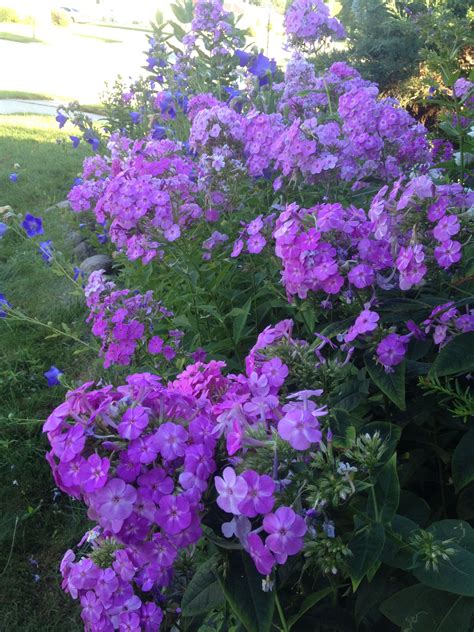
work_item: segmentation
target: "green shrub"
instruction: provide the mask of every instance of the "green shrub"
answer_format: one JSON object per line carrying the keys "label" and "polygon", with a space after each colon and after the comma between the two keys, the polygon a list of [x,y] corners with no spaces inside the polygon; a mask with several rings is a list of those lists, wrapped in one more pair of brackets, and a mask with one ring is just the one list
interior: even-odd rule
{"label": "green shrub", "polygon": [[8,7],[0,7],[0,22],[4,22],[17,23],[21,22],[20,16],[16,10],[12,8]]}
{"label": "green shrub", "polygon": [[67,27],[71,25],[71,20],[67,13],[61,10],[53,9],[51,12],[51,21],[54,25],[62,27]]}

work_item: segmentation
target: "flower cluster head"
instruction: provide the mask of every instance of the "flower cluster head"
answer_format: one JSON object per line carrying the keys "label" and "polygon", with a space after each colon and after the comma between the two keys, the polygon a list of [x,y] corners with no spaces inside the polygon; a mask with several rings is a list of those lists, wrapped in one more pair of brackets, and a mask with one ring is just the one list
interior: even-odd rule
{"label": "flower cluster head", "polygon": [[80,211],[93,207],[97,221],[102,224],[107,223],[111,240],[119,249],[125,251],[130,260],[141,259],[145,263],[162,254],[161,244],[174,241],[181,236],[182,231],[194,223],[203,214],[197,199],[198,191],[195,172],[196,167],[192,160],[184,154],[181,144],[168,140],[147,139],[133,142],[116,134],[109,143],[112,159],[106,175],[88,170],[84,174],[84,182],[74,187],[69,195],[73,210]]}
{"label": "flower cluster head", "polygon": [[334,17],[330,17],[329,7],[325,4],[323,0],[293,0],[286,12],[285,17],[285,28],[289,41],[290,45],[296,48],[304,48],[317,47],[329,40],[340,40],[345,39],[346,33],[344,27],[340,21]]}
{"label": "flower cluster head", "polygon": [[[157,376],[149,374],[128,375],[126,384],[115,389],[110,386],[97,389],[90,382],[67,394],[66,401],[53,411],[44,425],[51,447],[47,457],[59,488],[70,495],[83,500],[87,506],[89,517],[97,522],[102,542],[93,552],[77,561],[68,552],[62,566],[65,590],[81,601],[83,619],[91,630],[113,629],[133,617],[137,629],[157,630],[160,622],[160,612],[146,597],[166,587],[172,579],[173,565],[181,550],[197,541],[201,535],[199,520],[202,495],[215,468],[214,455],[218,436],[212,432],[213,424],[210,406],[204,399],[198,400],[175,385],[172,389],[165,387]],[[152,617],[154,626],[140,628],[140,621],[148,616]]]}
{"label": "flower cluster head", "polygon": [[175,357],[177,348],[180,342],[181,332],[175,331],[168,332],[172,343],[167,343],[159,335],[153,335],[153,320],[167,318],[173,314],[153,298],[153,292],[149,291],[144,294],[134,293],[127,289],[123,290],[116,290],[114,282],[106,280],[103,269],[92,273],[89,277],[85,290],[86,302],[90,312],[86,322],[92,322],[92,333],[101,340],[101,354],[104,358],[104,367],[108,369],[112,364],[129,365],[138,347],[147,346],[148,352],[154,356],[161,356],[168,362]]}

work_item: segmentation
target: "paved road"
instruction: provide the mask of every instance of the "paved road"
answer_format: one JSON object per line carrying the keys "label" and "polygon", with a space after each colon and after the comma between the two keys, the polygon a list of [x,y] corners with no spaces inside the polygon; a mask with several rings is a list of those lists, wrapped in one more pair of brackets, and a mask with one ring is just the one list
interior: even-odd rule
{"label": "paved road", "polygon": [[[21,113],[44,114],[56,116],[56,109],[62,103],[58,101],[41,101],[28,100],[0,99],[0,114],[14,114]],[[98,120],[102,117],[96,114],[88,114],[94,120]]]}
{"label": "paved road", "polygon": [[[56,96],[70,100],[78,100],[83,103],[98,103],[106,82],[113,82],[117,75],[135,79],[144,72],[141,68],[146,60],[143,52],[147,47],[146,34],[142,32],[103,28],[88,27],[87,35],[68,29],[56,29],[43,37],[46,43],[22,43],[0,40],[0,89],[5,90],[34,92]],[[98,37],[123,40],[119,43],[102,42]]]}

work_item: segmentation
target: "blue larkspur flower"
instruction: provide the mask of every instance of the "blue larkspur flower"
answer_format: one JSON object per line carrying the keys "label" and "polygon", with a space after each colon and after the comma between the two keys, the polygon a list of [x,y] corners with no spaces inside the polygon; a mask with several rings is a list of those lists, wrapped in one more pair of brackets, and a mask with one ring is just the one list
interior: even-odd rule
{"label": "blue larkspur flower", "polygon": [[129,113],[131,120],[133,124],[139,124],[141,121],[141,115],[139,112],[135,112],[133,111]]}
{"label": "blue larkspur flower", "polygon": [[49,263],[52,261],[53,257],[53,253],[52,240],[47,240],[43,242],[40,242],[39,247],[39,252],[44,260]]}
{"label": "blue larkspur flower", "polygon": [[44,232],[42,224],[42,218],[33,216],[32,214],[27,213],[24,220],[21,224],[29,238],[33,237],[37,235],[43,234]]}
{"label": "blue larkspur flower", "polygon": [[9,176],[9,180],[14,183],[17,182],[18,178],[18,174],[14,173],[11,173]]}
{"label": "blue larkspur flower", "polygon": [[0,223],[0,239],[4,236],[8,229],[8,227],[5,223],[1,222]]}
{"label": "blue larkspur flower", "polygon": [[67,121],[68,121],[68,117],[65,115],[59,112],[56,117],[55,120],[58,122],[60,130],[62,128],[63,128]]}
{"label": "blue larkspur flower", "polygon": [[76,177],[73,182],[73,186],[75,186],[83,184],[83,179],[80,177]]}
{"label": "blue larkspur flower", "polygon": [[253,55],[245,51],[241,50],[236,50],[234,53],[234,57],[237,57],[239,61],[239,66],[244,67],[248,65]]}
{"label": "blue larkspur flower", "polygon": [[73,146],[73,148],[77,148],[79,146],[80,142],[80,138],[76,136],[73,135],[69,136]]}
{"label": "blue larkspur flower", "polygon": [[152,138],[155,140],[160,140],[166,137],[166,128],[158,124],[154,124],[152,127]]}
{"label": "blue larkspur flower", "polygon": [[0,318],[5,318],[7,315],[6,308],[11,308],[11,304],[9,302],[5,297],[5,295],[0,293]]}
{"label": "blue larkspur flower", "polygon": [[73,270],[73,277],[74,281],[78,281],[77,280],[81,275],[82,279],[84,277],[84,273],[80,268],[76,267],[74,267]]}
{"label": "blue larkspur flower", "polygon": [[43,373],[44,376],[47,380],[49,388],[60,384],[59,377],[64,374],[61,370],[54,366],[51,366],[49,370]]}

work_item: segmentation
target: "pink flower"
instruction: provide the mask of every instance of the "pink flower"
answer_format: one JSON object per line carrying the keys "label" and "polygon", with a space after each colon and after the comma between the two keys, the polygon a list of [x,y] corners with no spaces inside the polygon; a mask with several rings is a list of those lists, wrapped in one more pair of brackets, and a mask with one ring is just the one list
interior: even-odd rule
{"label": "pink flower", "polygon": [[309,449],[312,443],[318,443],[322,440],[322,435],[317,417],[326,415],[327,411],[323,408],[317,409],[313,402],[309,401],[303,403],[297,402],[293,402],[284,406],[283,410],[285,414],[278,424],[278,433],[284,440],[288,441],[293,448],[297,450],[304,450]]}
{"label": "pink flower", "polygon": [[259,535],[255,533],[250,533],[247,538],[248,551],[254,562],[258,572],[264,575],[269,575],[271,572],[275,564],[275,560],[270,550],[264,544]]}
{"label": "pink flower", "polygon": [[217,503],[220,508],[229,513],[240,515],[240,511],[238,507],[239,503],[246,497],[248,490],[248,484],[242,476],[237,476],[232,467],[226,467],[223,472],[223,477],[215,477],[214,482],[218,492]]}
{"label": "pink flower", "polygon": [[275,501],[273,494],[275,490],[275,482],[267,475],[260,475],[256,472],[252,470],[246,470],[242,475],[248,487],[247,495],[238,505],[240,512],[245,516],[252,518],[259,514],[265,514],[271,511]]}
{"label": "pink flower", "polygon": [[277,554],[288,555],[293,555],[299,552],[303,546],[303,537],[307,530],[306,525],[302,517],[298,516],[290,507],[279,507],[275,513],[267,514],[264,518],[263,523],[263,527],[266,532],[270,534],[266,539],[266,544],[270,550]]}
{"label": "pink flower", "polygon": [[131,440],[137,438],[148,425],[149,421],[149,417],[145,408],[141,406],[137,406],[128,409],[124,414],[122,418],[122,422],[118,425],[118,431],[121,437]]}
{"label": "pink flower", "polygon": [[160,527],[168,534],[173,535],[179,533],[188,527],[191,523],[192,518],[190,510],[190,506],[187,498],[183,495],[174,496],[174,495],[163,496],[159,503],[159,508],[156,513],[156,520]]}
{"label": "pink flower", "polygon": [[266,239],[260,233],[256,233],[248,238],[247,243],[248,252],[252,254],[258,254],[262,251],[266,244]]}
{"label": "pink flower", "polygon": [[377,313],[369,310],[363,310],[357,318],[353,326],[349,328],[348,333],[345,335],[344,342],[350,342],[360,335],[370,332],[376,329],[380,318]]}

